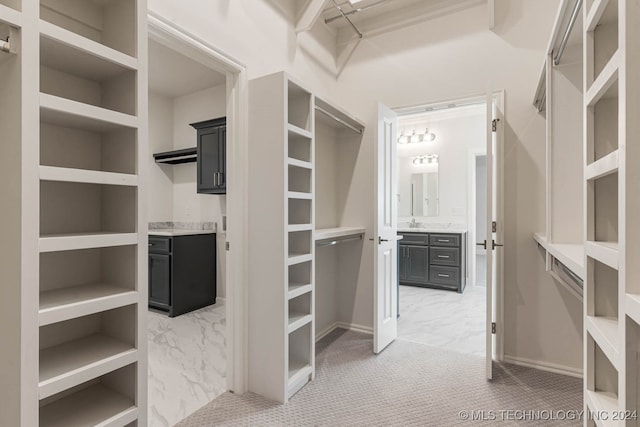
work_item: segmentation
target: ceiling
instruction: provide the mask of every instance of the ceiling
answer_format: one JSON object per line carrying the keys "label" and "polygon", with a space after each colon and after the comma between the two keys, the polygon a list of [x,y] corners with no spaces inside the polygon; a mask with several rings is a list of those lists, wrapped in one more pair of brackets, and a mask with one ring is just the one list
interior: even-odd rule
{"label": "ceiling", "polygon": [[152,40],[149,40],[149,91],[171,98],[177,97],[192,93],[214,86],[226,83],[226,77],[222,74]]}

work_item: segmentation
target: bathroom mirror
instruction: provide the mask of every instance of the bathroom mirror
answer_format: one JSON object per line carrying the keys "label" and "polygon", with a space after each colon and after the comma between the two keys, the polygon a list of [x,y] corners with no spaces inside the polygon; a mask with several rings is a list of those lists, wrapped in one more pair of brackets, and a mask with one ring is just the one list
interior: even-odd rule
{"label": "bathroom mirror", "polygon": [[438,164],[429,164],[427,170],[423,172],[416,172],[414,168],[399,168],[399,177],[398,212],[400,217],[437,217],[439,214],[439,202],[438,197],[439,181]]}

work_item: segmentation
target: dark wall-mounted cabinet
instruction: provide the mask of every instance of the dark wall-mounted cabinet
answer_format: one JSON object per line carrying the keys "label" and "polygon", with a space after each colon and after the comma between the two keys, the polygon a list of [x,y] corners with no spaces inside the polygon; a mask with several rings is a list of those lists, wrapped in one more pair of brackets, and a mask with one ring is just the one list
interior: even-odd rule
{"label": "dark wall-mounted cabinet", "polygon": [[216,300],[216,234],[199,234],[195,235],[171,236],[149,235],[149,306],[155,309],[164,311],[172,317],[214,304]]}
{"label": "dark wall-mounted cabinet", "polygon": [[197,130],[197,192],[207,194],[226,194],[226,117],[190,124]]}
{"label": "dark wall-mounted cabinet", "polygon": [[399,284],[434,288],[455,290],[462,293],[466,285],[466,233],[440,233],[436,234],[422,233],[403,233],[398,248],[398,276]]}

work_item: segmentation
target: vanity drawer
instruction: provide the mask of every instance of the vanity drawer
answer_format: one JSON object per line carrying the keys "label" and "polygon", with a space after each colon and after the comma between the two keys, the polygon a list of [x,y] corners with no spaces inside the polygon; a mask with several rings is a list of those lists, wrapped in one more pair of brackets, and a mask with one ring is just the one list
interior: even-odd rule
{"label": "vanity drawer", "polygon": [[429,279],[431,283],[441,285],[452,287],[457,289],[459,285],[460,281],[460,268],[453,267],[437,266],[430,266],[429,271]]}
{"label": "vanity drawer", "polygon": [[148,241],[149,243],[149,252],[158,253],[171,253],[171,238],[169,237],[154,236],[150,236]]}
{"label": "vanity drawer", "polygon": [[441,246],[460,247],[460,234],[431,234],[429,242],[430,246]]}
{"label": "vanity drawer", "polygon": [[411,233],[402,233],[402,240],[400,240],[400,245],[429,245],[429,234]]}
{"label": "vanity drawer", "polygon": [[460,266],[460,251],[458,248],[440,247],[431,247],[430,250],[429,260],[431,265],[456,266],[454,267]]}

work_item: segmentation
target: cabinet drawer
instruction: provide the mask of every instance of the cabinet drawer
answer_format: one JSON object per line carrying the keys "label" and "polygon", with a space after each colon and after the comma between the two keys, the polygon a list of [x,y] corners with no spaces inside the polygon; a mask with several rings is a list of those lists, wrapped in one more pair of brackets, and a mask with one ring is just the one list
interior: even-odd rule
{"label": "cabinet drawer", "polygon": [[454,234],[431,234],[429,242],[430,246],[441,246],[460,247],[460,235]]}
{"label": "cabinet drawer", "polygon": [[460,282],[460,269],[455,267],[435,266],[430,266],[429,273],[430,283],[448,286],[452,287],[457,288]]}
{"label": "cabinet drawer", "polygon": [[431,247],[429,261],[430,259],[430,264],[460,267],[460,251],[458,248],[440,247]]}
{"label": "cabinet drawer", "polygon": [[149,252],[156,253],[171,253],[171,238],[167,237],[149,236]]}
{"label": "cabinet drawer", "polygon": [[428,245],[429,239],[429,234],[407,233],[402,233],[403,238],[400,241],[400,245]]}

